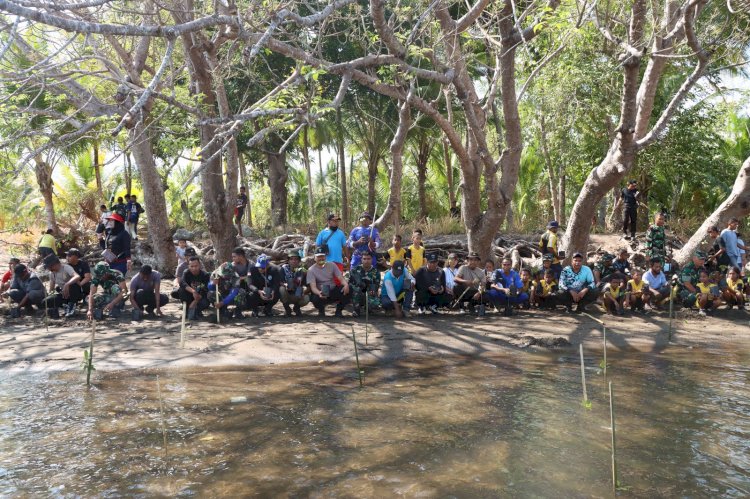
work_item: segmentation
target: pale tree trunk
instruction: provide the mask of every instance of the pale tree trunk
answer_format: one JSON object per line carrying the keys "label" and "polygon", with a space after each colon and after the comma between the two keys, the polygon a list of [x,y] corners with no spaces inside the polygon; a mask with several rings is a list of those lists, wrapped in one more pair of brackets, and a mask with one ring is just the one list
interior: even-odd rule
{"label": "pale tree trunk", "polygon": [[[624,75],[619,124],[616,130],[616,135],[605,158],[588,176],[572,210],[569,226],[561,245],[569,255],[578,251],[585,251],[588,243],[593,211],[603,197],[623,180],[634,166],[638,151],[659,140],[673,116],[707,68],[710,54],[702,49],[695,33],[695,22],[707,0],[696,0],[687,11],[684,3],[681,9],[675,3],[668,3],[661,21],[660,30],[653,42],[649,62],[639,83],[641,60],[645,51],[627,51],[621,57]],[[665,69],[665,62],[673,51],[676,43],[685,39],[697,61],[693,70],[673,96],[653,126],[649,131],[657,91]],[[641,47],[648,10],[645,0],[635,0],[631,8],[628,41],[631,47]]]}
{"label": "pale tree trunk", "polygon": [[392,163],[390,175],[390,187],[388,203],[383,213],[375,222],[376,227],[382,229],[393,221],[395,228],[395,234],[399,234],[401,207],[401,188],[403,172],[403,155],[404,147],[408,131],[411,124],[411,115],[407,97],[407,100],[400,103],[399,110],[399,125],[390,144],[390,150],[392,158]]}
{"label": "pale tree trunk", "polygon": [[560,205],[560,211],[558,221],[560,225],[565,224],[566,218],[566,176],[563,165],[560,165],[559,176],[558,197]]}
{"label": "pale tree trunk", "polygon": [[273,227],[285,227],[287,224],[287,191],[286,184],[288,176],[286,161],[286,152],[279,154],[267,152],[266,155],[269,167],[268,183],[271,191],[271,223]]}
{"label": "pale tree trunk", "polygon": [[321,184],[321,195],[325,195],[325,185],[323,181],[324,178],[322,156],[322,146],[317,150],[318,156],[319,176]]}
{"label": "pale tree trunk", "polygon": [[308,197],[309,219],[312,223],[315,219],[315,215],[313,191],[313,185],[309,153],[308,127],[306,125],[303,130],[303,148],[302,146],[303,161],[306,169],[308,188]]}
{"label": "pale tree trunk", "polygon": [[[449,206],[449,212],[452,216],[457,210],[457,202],[454,183],[453,167],[452,158],[450,150],[450,141],[445,137],[442,141],[443,152],[443,156],[446,169],[446,178],[448,186]],[[453,123],[453,114],[451,94],[449,90],[444,90],[444,96],[446,101],[446,105],[448,120],[448,122],[452,127]]]}
{"label": "pale tree trunk", "polygon": [[347,188],[346,175],[345,149],[343,127],[340,108],[336,110],[337,116],[338,133],[337,142],[338,162],[340,178],[339,177],[341,192],[341,216],[344,227],[350,227],[350,219],[349,217],[350,211]]}
{"label": "pale tree trunk", "polygon": [[561,223],[562,218],[560,200],[558,189],[559,182],[557,169],[553,163],[548,147],[546,126],[544,114],[540,112],[540,141],[543,156],[548,172],[548,181],[552,207],[552,215],[554,219]]}
{"label": "pale tree trunk", "polygon": [[130,151],[125,154],[125,161],[124,178],[126,190],[127,193],[130,193],[132,186],[132,164],[131,160]]}
{"label": "pale tree trunk", "polygon": [[624,219],[623,217],[622,202],[621,189],[617,186],[611,190],[612,203],[611,204],[612,207],[607,222],[607,230],[611,232],[619,232],[622,228]]}
{"label": "pale tree trunk", "polygon": [[679,265],[684,265],[689,261],[692,254],[699,246],[711,226],[724,227],[730,218],[735,217],[739,219],[750,215],[750,157],[744,161],[739,170],[731,192],[721,205],[709,216],[705,219],[701,226],[681,249],[673,255]]}
{"label": "pale tree trunk", "polygon": [[59,235],[59,228],[57,224],[56,216],[54,211],[53,192],[53,181],[52,177],[53,167],[48,163],[39,155],[34,157],[36,178],[39,189],[44,201],[47,229],[52,229],[55,235]]}
{"label": "pale tree trunk", "polygon": [[378,216],[374,213],[376,202],[376,185],[378,170],[378,164],[380,161],[380,155],[373,149],[371,149],[367,159],[368,179],[368,190],[367,211],[374,216]]}
{"label": "pale tree trunk", "polygon": [[138,120],[133,128],[129,130],[131,149],[140,174],[143,191],[145,210],[148,217],[147,232],[152,245],[158,269],[163,273],[170,274],[176,266],[177,262],[169,225],[163,187],[154,159],[150,134],[143,121]]}
{"label": "pale tree trunk", "polygon": [[417,170],[418,190],[419,212],[419,217],[422,221],[428,217],[428,211],[426,189],[427,167],[431,151],[431,139],[425,134],[421,135],[415,157],[415,161]]}
{"label": "pale tree trunk", "polygon": [[239,158],[240,185],[245,187],[248,198],[248,201],[246,209],[246,214],[247,226],[251,228],[253,227],[251,202],[250,185],[248,174],[244,159],[244,155],[240,154],[238,160]]}
{"label": "pale tree trunk", "polygon": [[100,201],[105,199],[104,197],[101,174],[100,152],[99,143],[95,141],[93,144],[93,168],[95,176],[98,198]]}

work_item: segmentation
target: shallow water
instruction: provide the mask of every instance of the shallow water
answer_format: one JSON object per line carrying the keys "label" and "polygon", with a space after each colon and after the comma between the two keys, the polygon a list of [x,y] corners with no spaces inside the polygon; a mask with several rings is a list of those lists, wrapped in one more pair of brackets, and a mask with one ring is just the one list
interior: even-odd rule
{"label": "shallow water", "polygon": [[[365,388],[359,389],[354,365],[277,366],[224,370],[94,373],[95,386],[87,390],[79,373],[44,375],[0,375],[0,496],[22,497],[131,496],[275,496],[602,497],[611,495],[609,404],[597,352],[586,357],[590,411],[581,405],[580,367],[576,353],[535,354],[515,352],[490,358],[419,359],[382,366],[365,366]],[[621,496],[746,497],[750,494],[750,398],[748,353],[681,350],[660,355],[634,354],[610,357],[609,378],[614,385]],[[157,374],[165,413],[161,417]],[[162,423],[168,436],[165,450]]]}

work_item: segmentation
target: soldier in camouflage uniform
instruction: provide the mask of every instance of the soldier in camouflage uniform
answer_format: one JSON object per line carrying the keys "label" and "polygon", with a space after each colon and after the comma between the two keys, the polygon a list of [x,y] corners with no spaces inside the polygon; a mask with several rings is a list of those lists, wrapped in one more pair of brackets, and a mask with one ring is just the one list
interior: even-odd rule
{"label": "soldier in camouflage uniform", "polygon": [[379,295],[380,284],[381,280],[379,271],[372,264],[372,256],[368,253],[362,253],[362,264],[352,269],[349,279],[349,283],[352,292],[353,316],[361,315],[361,309],[365,304],[365,296],[367,296],[369,309],[372,310],[381,306]]}
{"label": "soldier in camouflage uniform", "polygon": [[683,267],[679,275],[680,286],[679,297],[683,307],[690,308],[696,303],[697,290],[697,285],[699,281],[700,271],[704,267],[706,256],[705,252],[698,250],[693,254],[692,261]]}
{"label": "soldier in camouflage uniform", "polygon": [[650,226],[646,233],[646,255],[649,261],[653,258],[659,258],[663,267],[666,257],[666,238],[664,225],[665,223],[665,218],[663,213],[658,213],[655,218],[655,223]]}
{"label": "soldier in camouflage uniform", "polygon": [[[105,312],[114,318],[119,317],[124,306],[124,297],[127,290],[127,285],[124,276],[120,271],[110,268],[109,264],[105,262],[99,262],[94,267],[92,273],[91,285],[88,299],[89,305],[87,316],[89,320],[93,319],[102,320]],[[97,289],[101,286],[102,293],[97,293]]]}
{"label": "soldier in camouflage uniform", "polygon": [[611,276],[617,271],[613,265],[615,259],[615,255],[606,252],[600,259],[599,262],[594,265],[593,272],[594,278],[598,289],[602,290],[606,283],[610,282]]}
{"label": "soldier in camouflage uniform", "polygon": [[301,261],[299,250],[290,250],[288,254],[289,262],[281,266],[281,275],[283,280],[280,284],[279,291],[280,299],[285,310],[285,315],[289,318],[292,314],[292,306],[296,316],[300,317],[302,315],[301,308],[310,302],[310,294],[305,292],[307,268],[301,265]]}
{"label": "soldier in camouflage uniform", "polygon": [[[233,316],[237,318],[242,318],[242,311],[245,307],[246,299],[246,290],[240,287],[240,279],[234,269],[232,262],[228,262],[214,271],[211,275],[211,281],[208,285],[208,292],[209,302],[219,309],[222,316],[228,318]],[[215,293],[218,285],[219,295],[218,300]],[[230,306],[235,307],[230,310]]]}

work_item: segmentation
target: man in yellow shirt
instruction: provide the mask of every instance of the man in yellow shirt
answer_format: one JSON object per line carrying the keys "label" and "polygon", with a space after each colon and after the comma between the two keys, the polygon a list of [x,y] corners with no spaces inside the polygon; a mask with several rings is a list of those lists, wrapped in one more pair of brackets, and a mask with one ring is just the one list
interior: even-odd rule
{"label": "man in yellow shirt", "polygon": [[559,258],[558,247],[558,238],[557,233],[559,229],[559,223],[555,220],[553,220],[548,223],[546,232],[540,237],[539,247],[543,256],[548,254],[552,256],[552,262],[551,269],[555,272],[556,276],[560,275],[562,268]]}
{"label": "man in yellow shirt", "polygon": [[38,247],[38,252],[43,259],[48,255],[56,253],[57,243],[53,233],[53,229],[48,229],[42,236],[39,242]]}

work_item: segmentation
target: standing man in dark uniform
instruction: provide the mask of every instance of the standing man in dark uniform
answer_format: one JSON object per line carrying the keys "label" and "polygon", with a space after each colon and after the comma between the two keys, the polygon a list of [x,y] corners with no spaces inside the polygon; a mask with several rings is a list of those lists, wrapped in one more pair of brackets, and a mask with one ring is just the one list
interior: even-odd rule
{"label": "standing man in dark uniform", "polygon": [[[624,204],[623,219],[623,234],[625,239],[634,239],[636,231],[637,212],[638,200],[640,193],[637,189],[637,182],[634,180],[629,180],[627,187],[622,189],[622,199]],[[630,237],[627,236],[628,228],[628,224],[630,229]]]}
{"label": "standing man in dark uniform", "polygon": [[248,203],[248,197],[246,193],[246,188],[241,185],[240,190],[235,202],[234,214],[239,236],[243,237],[241,221],[242,219]]}

